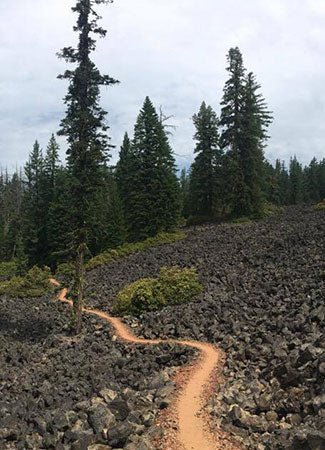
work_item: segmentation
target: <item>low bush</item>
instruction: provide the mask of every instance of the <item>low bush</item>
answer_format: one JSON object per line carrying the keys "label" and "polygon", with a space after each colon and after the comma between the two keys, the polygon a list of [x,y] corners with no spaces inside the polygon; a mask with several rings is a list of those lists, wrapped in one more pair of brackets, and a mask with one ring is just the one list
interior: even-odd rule
{"label": "low bush", "polygon": [[36,266],[29,270],[25,276],[15,276],[8,281],[0,282],[0,295],[8,295],[12,297],[24,298],[35,297],[39,297],[45,295],[45,294],[54,290],[54,288],[50,282],[50,272],[49,268],[41,269]]}
{"label": "low bush", "polygon": [[56,276],[62,278],[66,280],[70,280],[73,277],[75,269],[74,266],[75,265],[71,262],[67,262],[59,264],[56,270]]}
{"label": "low bush", "polygon": [[91,270],[95,268],[109,263],[113,261],[137,252],[145,250],[149,248],[171,243],[184,239],[187,235],[183,232],[179,231],[172,233],[161,233],[154,237],[151,237],[141,242],[133,243],[127,243],[120,246],[115,249],[109,250],[98,255],[88,261],[86,265],[86,270]]}
{"label": "low bush", "polygon": [[234,224],[248,224],[252,223],[252,221],[249,217],[245,216],[243,216],[232,220],[231,223]]}
{"label": "low bush", "polygon": [[18,265],[16,261],[14,260],[10,261],[4,261],[0,262],[0,277],[3,278],[7,277],[9,278],[13,276],[17,273],[18,269]]}
{"label": "low bush", "polygon": [[284,210],[284,208],[280,206],[269,202],[265,202],[262,209],[262,218],[266,218],[281,214]]}
{"label": "low bush", "polygon": [[114,309],[116,313],[124,315],[129,314],[137,316],[145,311],[153,311],[158,310],[168,305],[175,305],[191,301],[202,292],[202,286],[199,282],[197,273],[194,268],[182,269],[175,267],[171,268],[162,268],[158,278],[149,278],[141,279],[131,284],[124,287],[118,294]]}
{"label": "low bush", "polygon": [[314,206],[314,210],[319,211],[325,210],[325,199],[321,201]]}

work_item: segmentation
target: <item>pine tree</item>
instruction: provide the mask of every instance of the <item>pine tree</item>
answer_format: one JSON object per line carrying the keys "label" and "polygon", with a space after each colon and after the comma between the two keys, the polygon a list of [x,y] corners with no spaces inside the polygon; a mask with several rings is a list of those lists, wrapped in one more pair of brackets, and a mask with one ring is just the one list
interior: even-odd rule
{"label": "pine tree", "polygon": [[47,181],[49,188],[49,194],[51,198],[51,196],[55,186],[56,176],[60,166],[59,153],[59,146],[55,138],[54,134],[52,134],[49,142],[47,148],[46,154],[44,160],[44,171]]}
{"label": "pine tree", "polygon": [[264,149],[264,143],[268,137],[267,133],[267,129],[272,120],[271,114],[268,110],[264,99],[258,91],[261,87],[256,82],[254,75],[250,72],[248,75],[245,87],[244,100],[242,108],[242,135],[240,141],[240,164],[242,171],[245,187],[245,205],[241,205],[243,215],[258,217],[262,215],[263,203],[263,182],[262,178],[263,174],[264,156],[263,147]]}
{"label": "pine tree", "polygon": [[49,206],[47,226],[47,237],[49,244],[48,265],[54,268],[59,264],[67,261],[72,262],[75,256],[74,251],[73,229],[71,227],[71,223],[73,223],[73,213],[74,209],[71,203],[71,196],[70,194],[72,189],[71,185],[72,181],[71,176],[65,168],[59,167],[57,170],[56,174],[52,200]]}
{"label": "pine tree", "polygon": [[320,185],[319,181],[320,177],[319,178],[320,172],[320,164],[318,164],[317,159],[313,158],[309,165],[310,166],[305,167],[303,173],[304,195],[304,200],[308,202],[317,202],[321,200]]}
{"label": "pine tree", "polygon": [[137,170],[135,166],[136,161],[134,153],[132,148],[132,144],[127,133],[125,133],[122,146],[121,145],[119,156],[119,160],[116,166],[115,179],[116,177],[117,188],[123,211],[124,218],[127,220],[128,218],[128,212],[132,210],[133,187],[136,181],[137,175]]}
{"label": "pine tree", "polygon": [[242,55],[238,47],[230,49],[227,58],[229,64],[226,70],[231,74],[225,85],[223,98],[221,104],[222,108],[221,110],[220,125],[222,128],[220,139],[220,146],[226,153],[224,163],[224,177],[225,181],[224,190],[224,195],[229,213],[239,216],[243,214],[245,210],[246,200],[246,189],[243,172],[240,162],[240,153],[242,141],[243,120],[242,113],[245,96],[245,70]]}
{"label": "pine tree", "polygon": [[1,174],[0,177],[0,260],[6,260],[17,259],[24,260],[22,240],[22,207],[24,188],[22,178],[16,171],[11,177],[6,172],[6,175]]}
{"label": "pine tree", "polygon": [[132,162],[128,179],[132,181],[132,193],[130,193],[130,204],[126,212],[126,221],[130,240],[144,239],[149,236],[153,236],[159,232],[172,230],[178,224],[180,209],[179,187],[175,167],[175,161],[164,128],[154,107],[149,98],[147,97],[137,120],[134,131],[134,138],[132,144]]}
{"label": "pine tree", "polygon": [[303,198],[303,171],[302,166],[297,159],[295,155],[294,157],[290,159],[289,172],[289,180],[290,204],[296,204],[302,202]]}
{"label": "pine tree", "polygon": [[190,208],[191,210],[190,203],[190,173],[187,172],[185,168],[184,167],[181,171],[179,183],[180,183],[181,206],[181,214],[183,218],[187,219],[190,215]]}
{"label": "pine tree", "polygon": [[267,138],[267,129],[272,120],[272,116],[268,110],[264,99],[258,91],[261,87],[256,83],[254,75],[250,72],[246,78],[242,55],[237,47],[229,50],[228,59],[229,65],[227,69],[230,74],[230,78],[225,84],[220,123],[222,130],[220,139],[221,147],[226,151],[224,168],[225,180],[225,197],[229,206],[229,212],[235,216],[260,216],[262,209],[262,192],[263,185],[262,180],[264,157],[263,153],[264,143]]}
{"label": "pine tree", "polygon": [[38,140],[34,145],[28,161],[25,166],[26,186],[23,204],[23,238],[25,250],[29,267],[38,264],[45,264],[46,260],[46,223],[44,219],[46,216],[46,203],[44,187],[44,159]]}
{"label": "pine tree", "polygon": [[212,218],[216,215],[217,201],[219,204],[219,213],[220,211],[221,183],[221,176],[222,152],[219,147],[218,124],[218,120],[216,115],[211,106],[206,106],[205,102],[203,102],[197,115],[194,115],[193,120],[196,130],[194,137],[196,141],[196,146],[194,151],[197,155],[191,168],[190,179],[190,206],[192,215],[198,217]]}
{"label": "pine tree", "polygon": [[99,17],[93,8],[94,5],[109,3],[105,0],[78,0],[72,11],[78,14],[77,23],[73,30],[79,33],[79,42],[77,48],[67,47],[63,49],[59,56],[68,62],[76,65],[75,70],[68,70],[58,77],[69,81],[69,86],[65,101],[67,108],[65,117],[61,122],[61,128],[59,134],[67,136],[69,147],[67,151],[68,170],[72,181],[71,196],[74,207],[72,228],[73,232],[73,246],[76,257],[76,284],[77,296],[74,300],[75,332],[81,331],[81,317],[83,305],[84,277],[84,261],[92,218],[92,210],[91,205],[97,190],[102,188],[104,184],[103,168],[108,156],[109,144],[107,134],[108,127],[105,122],[106,112],[99,106],[100,92],[100,86],[108,86],[118,82],[107,75],[102,75],[90,58],[91,53],[96,49],[96,41],[90,36],[97,35],[103,38],[107,33],[97,24]]}

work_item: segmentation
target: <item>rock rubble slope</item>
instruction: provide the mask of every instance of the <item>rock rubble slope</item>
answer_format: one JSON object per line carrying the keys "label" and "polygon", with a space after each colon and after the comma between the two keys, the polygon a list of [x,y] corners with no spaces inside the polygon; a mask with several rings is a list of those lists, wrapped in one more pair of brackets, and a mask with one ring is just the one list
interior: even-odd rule
{"label": "rock rubble slope", "polygon": [[190,230],[187,240],[129,257],[88,274],[89,295],[93,305],[108,310],[115,295],[122,286],[141,277],[155,276],[163,265],[195,266],[198,270],[206,291],[197,302],[142,315],[139,319],[128,319],[129,324],[136,328],[139,335],[149,339],[162,338],[180,338],[193,339],[215,343],[226,352],[227,358],[224,372],[225,384],[217,389],[208,406],[211,416],[227,430],[243,441],[246,447],[252,449],[266,449],[317,450],[325,448],[325,406],[324,377],[325,373],[324,298],[324,260],[325,214],[307,208],[289,208],[283,215],[255,224],[207,226]]}

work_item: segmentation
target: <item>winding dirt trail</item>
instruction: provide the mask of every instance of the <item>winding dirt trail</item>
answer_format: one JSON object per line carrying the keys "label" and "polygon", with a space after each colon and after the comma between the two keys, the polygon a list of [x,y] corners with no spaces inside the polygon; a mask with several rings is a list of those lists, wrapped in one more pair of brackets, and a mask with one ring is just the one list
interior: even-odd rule
{"label": "winding dirt trail", "polygon": [[[84,312],[101,318],[110,323],[115,330],[116,334],[121,340],[135,344],[150,345],[158,345],[162,343],[172,343],[186,346],[197,349],[200,355],[188,371],[188,375],[180,387],[173,409],[173,414],[177,423],[177,428],[174,434],[173,440],[163,446],[164,450],[239,450],[243,447],[232,442],[223,432],[214,431],[212,434],[208,426],[208,419],[204,412],[206,394],[212,387],[212,381],[213,377],[216,373],[219,362],[220,364],[221,353],[217,348],[207,343],[191,341],[165,340],[151,340],[138,338],[119,318],[111,316],[104,312],[97,310],[84,308]],[[72,307],[72,301],[67,298],[67,289],[62,289],[57,298],[61,301],[67,303]],[[50,281],[57,286],[60,284],[55,280]]]}

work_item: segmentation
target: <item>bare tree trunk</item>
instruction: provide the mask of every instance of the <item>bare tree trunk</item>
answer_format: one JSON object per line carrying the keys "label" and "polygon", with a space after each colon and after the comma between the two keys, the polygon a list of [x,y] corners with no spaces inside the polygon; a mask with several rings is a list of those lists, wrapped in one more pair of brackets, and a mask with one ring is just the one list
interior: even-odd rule
{"label": "bare tree trunk", "polygon": [[84,280],[85,274],[84,263],[85,249],[86,245],[83,243],[79,245],[77,250],[76,263],[76,275],[75,273],[76,281],[76,286],[77,294],[73,301],[74,326],[74,330],[75,334],[79,334],[82,329],[82,314],[84,303]]}

